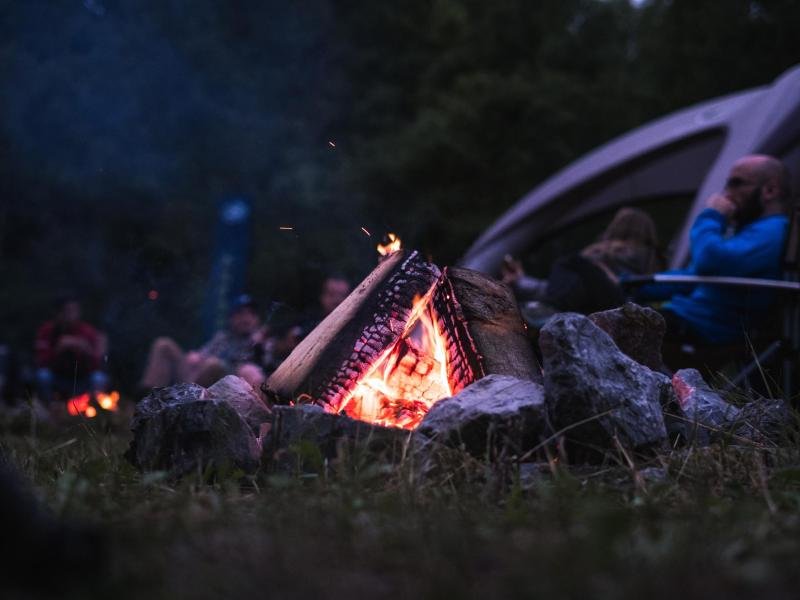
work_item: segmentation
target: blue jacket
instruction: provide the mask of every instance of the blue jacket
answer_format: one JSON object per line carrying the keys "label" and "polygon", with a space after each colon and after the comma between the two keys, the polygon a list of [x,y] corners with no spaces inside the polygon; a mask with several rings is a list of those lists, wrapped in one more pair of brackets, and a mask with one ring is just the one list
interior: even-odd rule
{"label": "blue jacket", "polygon": [[[788,218],[783,215],[774,215],[761,218],[743,227],[732,236],[726,237],[726,218],[713,209],[706,209],[697,216],[690,233],[691,261],[687,269],[666,271],[665,274],[748,277],[781,279],[781,263],[788,230]],[[723,286],[651,284],[640,289],[640,298],[647,300],[669,300],[664,306],[682,319],[702,338],[711,343],[728,343],[740,339],[752,320],[766,315],[775,299],[775,292],[767,290],[743,289]]]}

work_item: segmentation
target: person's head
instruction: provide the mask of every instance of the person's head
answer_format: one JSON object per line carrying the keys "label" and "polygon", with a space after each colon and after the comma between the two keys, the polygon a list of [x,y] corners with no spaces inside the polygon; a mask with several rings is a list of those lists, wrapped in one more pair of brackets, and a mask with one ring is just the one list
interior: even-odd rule
{"label": "person's head", "polygon": [[649,247],[656,248],[659,244],[655,224],[653,220],[647,213],[640,209],[629,207],[623,207],[617,211],[614,217],[601,236],[601,240],[615,240],[639,243]]}
{"label": "person's head", "polygon": [[330,314],[349,294],[351,290],[350,282],[344,277],[339,275],[330,275],[323,281],[319,298],[319,303],[325,315]]}
{"label": "person's head", "polygon": [[63,324],[67,325],[75,323],[79,321],[81,317],[81,303],[75,295],[69,293],[65,293],[58,296],[55,303],[55,316],[57,321]]}
{"label": "person's head", "polygon": [[748,155],[736,161],[730,171],[723,193],[736,207],[734,217],[739,225],[747,224],[763,216],[788,212],[791,195],[791,186],[788,170],[780,160],[768,155]]}
{"label": "person's head", "polygon": [[256,303],[251,296],[244,294],[236,298],[231,305],[228,321],[228,326],[231,332],[236,335],[243,336],[249,335],[255,332],[261,325],[261,321]]}

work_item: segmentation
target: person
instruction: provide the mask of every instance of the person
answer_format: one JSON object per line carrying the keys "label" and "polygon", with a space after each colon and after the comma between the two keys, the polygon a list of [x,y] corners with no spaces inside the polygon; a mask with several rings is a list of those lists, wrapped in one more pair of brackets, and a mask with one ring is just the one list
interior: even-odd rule
{"label": "person", "polygon": [[258,358],[257,362],[267,374],[273,372],[301,341],[309,333],[347,297],[351,290],[351,284],[344,276],[336,274],[330,274],[323,280],[318,298],[318,305],[303,317],[298,319],[279,310],[275,312],[269,326],[269,331],[262,344],[257,347],[256,354]]}
{"label": "person", "polygon": [[318,299],[318,306],[305,316],[299,324],[302,330],[299,334],[301,338],[308,334],[312,330],[326,317],[350,294],[352,287],[348,279],[342,275],[336,274],[331,274],[326,277],[321,284]]}
{"label": "person", "polygon": [[101,368],[102,358],[106,353],[106,337],[94,327],[81,319],[81,303],[75,295],[68,293],[59,296],[56,301],[54,318],[45,322],[38,328],[34,342],[35,362],[36,366],[35,381],[38,399],[48,405],[56,396],[66,398],[88,391],[95,392],[101,391],[107,386],[107,377]]}
{"label": "person", "polygon": [[546,280],[531,277],[525,274],[519,262],[507,256],[502,269],[502,280],[511,286],[518,300],[523,303],[523,314],[530,325],[537,325],[556,311],[566,311],[588,313],[615,307],[623,303],[624,297],[619,284],[620,276],[651,274],[664,266],[655,225],[651,217],[645,212],[637,208],[622,207],[615,215],[598,240],[577,253],[560,258],[552,265],[550,274]]}
{"label": "person", "polygon": [[226,375],[235,374],[249,382],[255,389],[259,389],[264,380],[263,370],[253,362],[254,346],[262,342],[264,334],[257,305],[250,295],[242,294],[233,302],[228,318],[227,327],[219,331],[202,347],[187,353],[171,338],[161,337],[155,340],[151,346],[140,384],[140,391],[146,392],[153,388],[166,386],[179,382],[195,383],[207,387]]}
{"label": "person", "polygon": [[[690,231],[691,259],[688,268],[666,271],[665,274],[715,276],[729,276],[781,279],[781,261],[788,233],[791,192],[789,172],[781,161],[769,155],[748,155],[736,161],[732,167],[722,192],[714,194],[707,200],[706,208],[697,216]],[[636,298],[642,301],[667,300],[660,310],[667,323],[666,340],[690,343],[725,344],[737,341],[759,316],[766,315],[776,295],[768,290],[745,289],[704,284],[692,285],[672,285],[657,283],[645,286],[638,291]]]}

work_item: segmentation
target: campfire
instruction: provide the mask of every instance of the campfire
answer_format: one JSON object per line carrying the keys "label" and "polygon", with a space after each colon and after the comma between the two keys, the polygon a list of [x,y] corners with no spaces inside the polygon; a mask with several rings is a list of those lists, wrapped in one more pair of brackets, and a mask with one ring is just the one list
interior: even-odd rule
{"label": "campfire", "polygon": [[93,398],[91,394],[87,392],[71,398],[66,402],[69,415],[76,416],[81,415],[88,418],[94,418],[99,414],[97,409],[110,412],[117,412],[120,395],[116,390],[109,393],[95,393]]}
{"label": "campfire", "polygon": [[[384,257],[376,269],[310,334],[297,347],[269,379],[267,386],[276,401],[283,403],[315,403],[330,413],[342,414],[377,425],[408,429],[415,429],[437,401],[455,395],[466,386],[490,373],[529,373],[535,362],[528,348],[519,314],[507,288],[476,272],[462,269],[442,269],[422,259],[418,252],[399,249],[399,237],[390,234],[388,243],[378,246]],[[507,360],[509,347],[518,348],[517,359]]]}

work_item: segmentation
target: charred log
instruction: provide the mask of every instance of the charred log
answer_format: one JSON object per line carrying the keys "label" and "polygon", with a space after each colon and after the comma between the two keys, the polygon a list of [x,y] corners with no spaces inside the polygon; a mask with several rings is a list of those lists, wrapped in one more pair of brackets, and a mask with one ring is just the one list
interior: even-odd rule
{"label": "charred log", "polygon": [[479,272],[462,268],[447,268],[445,277],[462,313],[462,319],[465,324],[467,333],[481,359],[483,374],[506,375],[542,383],[541,370],[525,331],[525,327],[512,292],[509,287]]}

